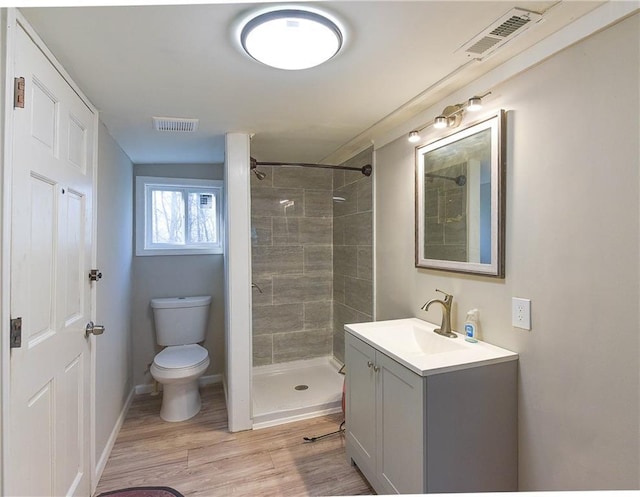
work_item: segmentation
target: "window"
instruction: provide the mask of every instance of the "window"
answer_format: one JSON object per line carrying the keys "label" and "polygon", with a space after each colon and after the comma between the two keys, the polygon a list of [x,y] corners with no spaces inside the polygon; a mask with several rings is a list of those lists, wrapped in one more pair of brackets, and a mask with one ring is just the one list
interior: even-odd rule
{"label": "window", "polygon": [[150,177],[138,176],[136,180],[136,255],[176,255],[199,254],[219,254],[223,252],[222,200],[223,186],[222,181]]}

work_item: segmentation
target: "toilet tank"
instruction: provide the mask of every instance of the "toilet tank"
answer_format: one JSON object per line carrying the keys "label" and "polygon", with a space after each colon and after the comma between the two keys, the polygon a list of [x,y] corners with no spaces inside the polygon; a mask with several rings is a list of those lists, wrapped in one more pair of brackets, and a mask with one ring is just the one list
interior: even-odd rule
{"label": "toilet tank", "polygon": [[199,296],[195,297],[157,298],[151,300],[151,306],[153,310],[157,344],[165,346],[194,344],[204,341],[211,298],[210,296]]}

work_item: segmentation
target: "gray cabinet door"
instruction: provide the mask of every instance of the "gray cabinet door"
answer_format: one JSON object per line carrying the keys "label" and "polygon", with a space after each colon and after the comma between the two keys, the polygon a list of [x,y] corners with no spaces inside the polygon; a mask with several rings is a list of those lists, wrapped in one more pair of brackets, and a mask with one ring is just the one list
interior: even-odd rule
{"label": "gray cabinet door", "polygon": [[346,372],[346,446],[348,459],[355,461],[361,471],[374,487],[376,486],[375,465],[376,429],[375,431],[376,405],[375,374],[373,365],[375,364],[375,350],[364,342],[353,337],[347,333],[346,338],[345,356]]}
{"label": "gray cabinet door", "polygon": [[377,392],[378,410],[376,427],[377,439],[377,475],[384,493],[407,494],[425,492],[425,466],[424,449],[426,445],[424,425],[425,421],[424,414],[425,384],[424,379],[378,351],[376,356],[377,378]]}

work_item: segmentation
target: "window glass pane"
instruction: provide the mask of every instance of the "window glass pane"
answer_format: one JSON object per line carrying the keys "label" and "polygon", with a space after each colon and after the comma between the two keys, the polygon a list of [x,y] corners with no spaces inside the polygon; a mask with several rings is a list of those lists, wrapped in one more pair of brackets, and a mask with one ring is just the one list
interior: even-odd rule
{"label": "window glass pane", "polygon": [[189,220],[188,231],[188,243],[198,244],[199,243],[217,243],[216,216],[216,200],[213,192],[199,192],[189,192],[188,197]]}
{"label": "window glass pane", "polygon": [[151,238],[153,243],[184,245],[185,241],[185,210],[183,192],[179,191],[159,190],[152,190],[151,211],[152,222],[151,231]]}

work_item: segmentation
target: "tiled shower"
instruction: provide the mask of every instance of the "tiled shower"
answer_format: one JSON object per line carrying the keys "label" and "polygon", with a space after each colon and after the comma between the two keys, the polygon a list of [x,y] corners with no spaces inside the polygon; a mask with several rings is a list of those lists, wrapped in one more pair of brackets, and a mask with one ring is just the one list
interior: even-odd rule
{"label": "tiled shower", "polygon": [[[372,280],[372,179],[359,172],[290,166],[260,167],[267,176],[262,180],[251,174],[252,230],[253,325],[253,366],[261,366],[334,355],[341,363],[344,358],[344,323],[371,321],[373,313]],[[341,165],[357,167],[372,163],[372,149],[368,149]]]}

